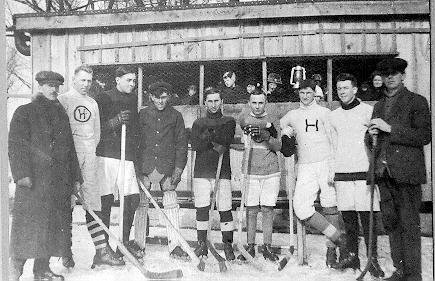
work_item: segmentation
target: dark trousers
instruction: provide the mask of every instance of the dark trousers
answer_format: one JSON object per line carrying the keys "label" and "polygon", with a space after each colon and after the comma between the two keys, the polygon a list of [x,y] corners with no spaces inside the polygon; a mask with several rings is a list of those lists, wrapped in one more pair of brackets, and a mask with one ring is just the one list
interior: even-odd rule
{"label": "dark trousers", "polygon": [[[364,240],[366,245],[366,249],[368,252],[369,244],[368,246],[369,238],[369,227],[370,211],[341,211],[345,227],[347,239],[347,247],[349,251],[358,254],[358,243],[359,231],[358,214],[360,219],[363,232]],[[372,247],[372,257],[377,259],[377,222],[375,212],[373,219],[373,239],[371,247]]]}
{"label": "dark trousers", "polygon": [[389,232],[389,236],[391,252],[393,263],[396,268],[402,268],[405,274],[406,280],[421,281],[421,252],[420,221],[419,210],[421,202],[421,186],[404,183],[397,183],[394,179],[387,177],[378,178],[378,184],[380,189],[381,199],[381,208],[383,219],[385,229]]}
{"label": "dark trousers", "polygon": [[[127,242],[129,239],[131,227],[132,227],[135,213],[136,210],[139,205],[140,198],[139,194],[131,194],[133,195],[128,195],[124,197],[124,207],[123,214],[124,218],[123,225],[123,242]],[[114,197],[111,193],[110,195],[106,195],[101,197],[102,206],[101,213],[101,217],[104,224],[109,228],[110,224],[111,207],[112,207],[114,201]],[[105,236],[106,238],[106,242],[108,242],[108,235],[106,232]]]}

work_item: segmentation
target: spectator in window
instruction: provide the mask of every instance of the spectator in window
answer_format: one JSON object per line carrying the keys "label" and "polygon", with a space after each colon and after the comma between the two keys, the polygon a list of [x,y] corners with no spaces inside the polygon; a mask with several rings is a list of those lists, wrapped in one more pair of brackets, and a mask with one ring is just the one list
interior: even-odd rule
{"label": "spectator in window", "polygon": [[370,87],[365,95],[361,95],[357,96],[362,100],[367,101],[377,101],[381,99],[384,95],[385,87],[383,83],[382,77],[380,72],[378,71],[374,71],[371,75],[370,79],[371,83]]}
{"label": "spectator in window", "polygon": [[323,92],[321,82],[322,84],[322,76],[319,74],[313,74],[312,77],[312,81],[313,79],[316,84],[315,93],[315,98],[316,102],[318,102],[322,100],[324,100],[324,94]]}
{"label": "spectator in window", "polygon": [[253,77],[249,77],[245,82],[245,88],[246,90],[244,94],[245,102],[245,103],[249,101],[250,97],[251,94],[260,88],[260,83],[259,83],[256,81],[258,80]]}
{"label": "spectator in window", "polygon": [[198,96],[197,86],[192,84],[187,87],[187,92],[186,96],[183,97],[180,103],[180,104],[185,105],[198,105],[199,103],[199,94]]}
{"label": "spectator in window", "polygon": [[238,85],[236,85],[236,74],[232,71],[228,71],[223,74],[223,80],[224,84],[220,86],[220,90],[222,91],[222,99],[224,103],[229,104],[243,103],[245,99],[244,98],[245,94],[243,88]]}
{"label": "spectator in window", "polygon": [[276,73],[270,73],[267,78],[268,86],[267,98],[268,102],[276,103],[277,102],[287,102],[289,99],[284,91],[282,87],[282,80],[280,75]]}

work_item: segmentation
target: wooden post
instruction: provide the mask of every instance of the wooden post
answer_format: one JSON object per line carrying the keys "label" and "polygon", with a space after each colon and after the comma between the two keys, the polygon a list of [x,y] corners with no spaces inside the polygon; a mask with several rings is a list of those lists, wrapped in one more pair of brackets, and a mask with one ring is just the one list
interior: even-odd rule
{"label": "wooden post", "polygon": [[306,236],[306,231],[305,227],[299,219],[297,221],[297,246],[298,264],[301,265],[306,265],[308,264],[307,257]]}
{"label": "wooden post", "polygon": [[[431,37],[430,35],[431,40],[430,44],[431,48],[431,64],[430,93],[431,93],[430,98],[431,108],[433,113],[435,107],[435,100],[434,96],[435,90],[435,65],[433,62],[435,58],[435,18],[435,5],[431,2],[430,9],[430,15]],[[434,145],[435,131],[434,125],[435,123],[435,118],[433,114],[431,118],[432,133],[431,152],[432,160],[435,159],[435,143]],[[432,177],[432,202],[435,202],[435,195],[433,181]],[[431,166],[432,176],[435,172],[433,161],[431,161]],[[435,225],[435,216],[432,215],[433,225]],[[433,205],[433,215],[435,212],[435,205]],[[435,266],[435,260],[433,260],[433,266]]]}
{"label": "wooden post", "polygon": [[264,91],[267,91],[267,62],[266,60],[262,60],[262,84]]}
{"label": "wooden post", "polygon": [[331,106],[333,98],[333,79],[332,74],[333,62],[331,58],[328,58],[327,61],[327,89],[328,95],[327,100],[329,104],[329,108]]}
{"label": "wooden post", "polygon": [[137,91],[138,97],[138,111],[139,111],[143,104],[143,68],[144,67],[140,66],[138,68],[138,78],[137,76],[138,87]]}
{"label": "wooden post", "polygon": [[[7,123],[7,109],[6,70],[6,56],[2,55],[0,58],[0,93],[1,91],[0,100],[0,151],[2,156],[0,160],[0,187],[2,191],[0,194],[0,280],[8,280],[8,264],[9,242],[9,212],[8,208],[9,192],[8,180],[7,139],[8,130]],[[0,47],[2,50],[6,50],[6,42],[5,25],[0,30]],[[5,23],[5,13],[0,13],[0,21]],[[5,7],[4,6],[5,1],[0,1],[0,10],[4,11]]]}
{"label": "wooden post", "polygon": [[199,72],[200,77],[199,86],[199,102],[201,106],[203,105],[204,95],[204,64],[200,64],[200,70],[199,68],[200,74]]}

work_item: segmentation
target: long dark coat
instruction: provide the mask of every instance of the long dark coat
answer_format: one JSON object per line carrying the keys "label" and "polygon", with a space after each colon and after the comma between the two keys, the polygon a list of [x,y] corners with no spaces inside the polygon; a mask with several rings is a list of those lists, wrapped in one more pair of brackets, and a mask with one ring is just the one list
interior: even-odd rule
{"label": "long dark coat", "polygon": [[[379,158],[379,154],[382,148],[386,150],[387,163],[392,176],[398,183],[421,184],[426,183],[426,172],[423,148],[431,141],[431,117],[427,100],[422,96],[414,93],[403,87],[397,94],[398,98],[391,110],[390,116],[385,116],[385,96],[374,106],[372,118],[381,118],[386,122],[391,125],[392,130],[389,134],[381,132],[379,135],[378,144],[376,152],[376,168],[380,168]],[[368,144],[370,139],[366,133],[366,141]]]}
{"label": "long dark coat", "polygon": [[71,195],[73,191],[73,185],[75,181],[83,182],[80,171],[68,118],[62,106],[57,102],[51,101],[42,96],[38,96],[35,100],[28,104],[21,106],[16,110],[10,123],[9,140],[9,157],[12,174],[15,182],[22,178],[30,177],[32,181],[32,188],[20,187],[16,188],[13,211],[11,235],[11,256],[17,258],[41,258],[51,256],[62,256],[68,246],[71,233],[69,226],[71,222]]}

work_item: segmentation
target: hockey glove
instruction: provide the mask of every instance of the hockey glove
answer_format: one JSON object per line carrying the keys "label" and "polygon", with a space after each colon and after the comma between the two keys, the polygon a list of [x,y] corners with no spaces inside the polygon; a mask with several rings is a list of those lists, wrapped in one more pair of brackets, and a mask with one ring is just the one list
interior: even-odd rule
{"label": "hockey glove", "polygon": [[270,139],[271,135],[268,128],[261,128],[258,126],[251,126],[251,134],[252,138],[254,141],[259,143],[260,142],[267,141]]}
{"label": "hockey glove", "polygon": [[202,131],[199,137],[202,141],[209,143],[211,140],[211,135],[209,130],[207,129],[206,129]]}
{"label": "hockey glove", "polygon": [[123,110],[125,111],[121,111],[118,115],[120,120],[122,124],[129,124],[130,120],[131,111],[129,110]]}
{"label": "hockey glove", "polygon": [[181,181],[181,177],[183,170],[184,169],[181,169],[177,167],[176,167],[173,172],[171,178],[171,185],[177,186],[177,184]]}
{"label": "hockey glove", "polygon": [[148,176],[146,175],[142,175],[142,176],[141,180],[146,189],[149,190],[151,189],[151,182]]}
{"label": "hockey glove", "polygon": [[26,178],[19,179],[16,184],[19,187],[30,188],[28,189],[32,188],[32,182],[30,178],[31,177],[24,177]]}
{"label": "hockey glove", "polygon": [[224,154],[227,149],[226,147],[217,143],[213,142],[212,141],[213,147],[213,149],[219,153],[219,155]]}

